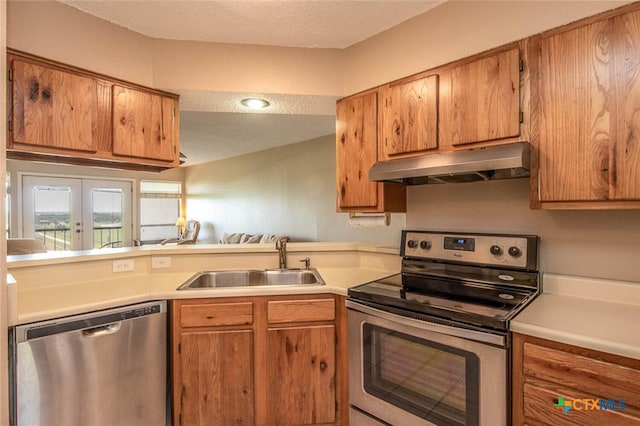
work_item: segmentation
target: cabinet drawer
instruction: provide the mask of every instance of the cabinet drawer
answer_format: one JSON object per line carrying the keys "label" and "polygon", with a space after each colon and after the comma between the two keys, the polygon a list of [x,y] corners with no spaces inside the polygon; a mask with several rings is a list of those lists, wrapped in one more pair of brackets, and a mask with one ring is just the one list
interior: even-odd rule
{"label": "cabinet drawer", "polygon": [[615,399],[624,398],[627,405],[640,407],[640,370],[592,358],[542,346],[531,343],[525,343],[523,350],[523,366],[525,375],[546,381],[560,384],[565,387],[581,391],[595,398],[611,398]]}
{"label": "cabinet drawer", "polygon": [[268,321],[270,324],[275,323],[286,323],[316,321],[331,321],[335,319],[335,303],[333,298],[327,298],[325,299],[291,300],[275,301],[268,301]]}
{"label": "cabinet drawer", "polygon": [[[527,381],[524,386],[524,411],[525,419],[535,419],[534,424],[563,425],[588,426],[599,426],[603,425],[612,426],[623,426],[640,425],[640,419],[638,410],[630,406],[622,407],[619,402],[620,398],[616,395],[602,396],[603,399],[612,399],[617,410],[613,409],[600,410],[599,396],[575,391],[553,383],[538,381]],[[572,407],[565,413],[564,408],[558,405],[563,403]]]}
{"label": "cabinet drawer", "polygon": [[236,303],[219,303],[183,305],[180,309],[180,326],[185,327],[219,326],[234,325],[248,325],[253,323],[253,302],[238,302]]}

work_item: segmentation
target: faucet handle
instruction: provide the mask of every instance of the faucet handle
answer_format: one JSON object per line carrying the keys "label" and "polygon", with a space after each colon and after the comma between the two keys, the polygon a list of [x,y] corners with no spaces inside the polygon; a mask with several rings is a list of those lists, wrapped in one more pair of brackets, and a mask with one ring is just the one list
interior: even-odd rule
{"label": "faucet handle", "polygon": [[300,260],[298,261],[300,262],[304,262],[305,266],[305,270],[309,270],[310,268],[310,258],[308,257]]}

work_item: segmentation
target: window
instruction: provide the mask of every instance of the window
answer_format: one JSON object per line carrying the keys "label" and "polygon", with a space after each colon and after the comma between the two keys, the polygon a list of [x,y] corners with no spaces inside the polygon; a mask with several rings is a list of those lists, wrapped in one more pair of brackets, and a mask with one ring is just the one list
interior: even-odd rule
{"label": "window", "polygon": [[11,215],[10,217],[11,207],[11,191],[10,193],[11,185],[10,186],[11,179],[11,175],[8,171],[6,174],[5,199],[5,228],[6,238],[10,238],[10,223]]}
{"label": "window", "polygon": [[156,243],[168,238],[174,238],[178,236],[178,228],[176,225],[177,220],[180,216],[180,210],[182,186],[181,182],[151,181],[141,181],[140,186],[140,240],[142,244],[147,243]]}

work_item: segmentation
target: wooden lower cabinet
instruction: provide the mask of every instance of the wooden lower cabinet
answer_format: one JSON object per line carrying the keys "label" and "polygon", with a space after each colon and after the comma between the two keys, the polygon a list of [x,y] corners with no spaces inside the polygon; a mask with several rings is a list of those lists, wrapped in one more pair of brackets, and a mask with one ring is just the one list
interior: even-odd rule
{"label": "wooden lower cabinet", "polygon": [[312,295],[173,300],[171,312],[171,322],[173,397],[173,422],[174,426],[223,425],[347,425],[346,310],[343,297],[329,294]]}
{"label": "wooden lower cabinet", "polygon": [[627,358],[519,334],[513,334],[513,425],[549,425],[554,426],[565,425],[588,426],[592,425],[623,426],[640,425],[640,360]]}
{"label": "wooden lower cabinet", "polygon": [[267,425],[283,424],[299,425],[318,424],[334,424],[336,419],[336,394],[335,384],[336,376],[335,325],[314,326],[275,328],[269,328],[267,341],[268,389],[269,401],[268,406]]}
{"label": "wooden lower cabinet", "polygon": [[183,425],[252,425],[254,421],[253,334],[252,330],[185,332],[180,335],[181,347],[179,359],[182,376],[180,401],[181,405],[181,420]]}

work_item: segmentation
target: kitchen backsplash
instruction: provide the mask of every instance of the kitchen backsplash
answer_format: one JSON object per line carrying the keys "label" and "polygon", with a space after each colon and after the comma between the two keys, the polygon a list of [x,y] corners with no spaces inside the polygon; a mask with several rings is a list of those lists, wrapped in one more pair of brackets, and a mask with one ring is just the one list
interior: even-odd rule
{"label": "kitchen backsplash", "polygon": [[541,239],[539,270],[544,272],[640,282],[640,211],[545,211],[529,209],[529,179],[515,179],[517,180],[448,185],[428,185],[408,187],[407,228],[482,232],[527,233],[539,235]]}

